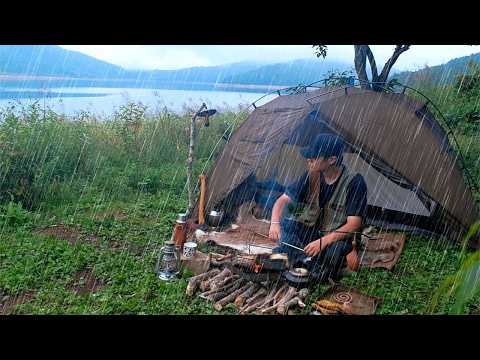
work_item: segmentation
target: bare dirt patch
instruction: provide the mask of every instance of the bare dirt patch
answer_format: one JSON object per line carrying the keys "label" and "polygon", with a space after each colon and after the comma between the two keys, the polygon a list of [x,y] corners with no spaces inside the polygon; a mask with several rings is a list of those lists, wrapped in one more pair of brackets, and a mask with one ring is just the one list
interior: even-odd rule
{"label": "bare dirt patch", "polygon": [[16,306],[25,303],[29,301],[34,297],[34,293],[32,292],[27,293],[18,295],[8,295],[7,293],[0,289],[0,315],[9,315],[14,313]]}
{"label": "bare dirt patch", "polygon": [[73,245],[80,241],[92,243],[97,244],[99,239],[94,235],[85,235],[81,233],[74,227],[62,224],[57,225],[53,225],[49,227],[41,229],[36,230],[32,233],[48,236],[52,236],[59,239],[66,241]]}
{"label": "bare dirt patch", "polygon": [[74,279],[73,283],[70,288],[75,294],[83,296],[91,293],[95,293],[105,287],[104,283],[95,277],[91,269],[87,269],[74,274]]}

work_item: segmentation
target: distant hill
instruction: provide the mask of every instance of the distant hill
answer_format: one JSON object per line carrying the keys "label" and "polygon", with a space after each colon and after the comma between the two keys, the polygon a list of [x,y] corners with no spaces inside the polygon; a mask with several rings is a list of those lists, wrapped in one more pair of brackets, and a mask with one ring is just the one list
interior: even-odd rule
{"label": "distant hill", "polygon": [[164,70],[142,71],[129,71],[126,73],[132,77],[152,81],[179,82],[200,82],[217,83],[224,82],[225,78],[229,78],[236,75],[254,70],[262,66],[260,64],[253,62],[241,62],[239,63],[235,63],[217,66],[201,67],[195,67],[176,70]]}
{"label": "distant hill", "polygon": [[78,52],[64,49],[58,46],[50,45],[0,45],[0,74],[9,75],[43,76],[105,80],[134,80],[140,83],[145,81],[188,82],[206,82],[213,83],[222,81],[224,77],[229,77],[256,69],[262,65],[251,62],[245,62],[209,67],[195,67],[177,70],[165,70],[143,71],[127,70],[121,67]]}
{"label": "distant hill", "polygon": [[[272,64],[264,64],[253,62],[241,62],[218,66],[194,67],[176,70],[157,70],[147,71],[126,69],[75,51],[68,50],[52,45],[0,45],[0,87],[33,87],[37,88],[60,87],[123,87],[209,90],[221,88],[227,89],[223,84],[232,84],[230,88],[247,85],[288,86],[311,83],[325,78],[329,71],[341,71],[353,70],[353,63],[336,61],[328,59],[317,59],[312,55],[312,59],[302,59],[288,62]],[[467,65],[470,60],[480,61],[480,53],[451,60],[445,64],[414,71],[392,73],[390,78],[397,78],[400,82],[414,86],[419,82],[431,81],[437,83],[451,82],[457,75],[467,72]],[[253,87],[249,91],[264,91]]]}
{"label": "distant hill", "polygon": [[[320,79],[331,69],[343,70],[350,69],[351,65],[327,60],[320,60],[316,58],[269,65],[253,62],[241,62],[218,66],[200,67],[194,67],[176,70],[155,70],[151,71],[129,70],[123,68],[78,52],[64,49],[58,46],[50,45],[0,45],[0,76],[0,86],[18,86],[18,81],[11,76],[23,76],[38,77],[38,80],[22,80],[22,86],[29,87],[75,86],[126,86],[145,87],[168,86],[169,88],[191,86],[201,86],[200,83],[219,84],[286,85],[295,85],[309,83]],[[47,79],[41,78],[49,76],[57,79]]]}
{"label": "distant hill", "polygon": [[94,58],[75,51],[66,50],[58,46],[48,45],[0,45],[0,74],[10,74],[34,76],[50,76],[73,77],[122,77],[126,71],[123,68]]}
{"label": "distant hill", "polygon": [[469,61],[475,61],[480,62],[480,52],[472,55],[453,59],[444,64],[425,68],[415,71],[408,71],[391,74],[390,78],[396,78],[402,83],[407,85],[414,86],[420,82],[431,82],[437,84],[445,84],[450,83],[454,80],[456,76],[464,74],[468,72],[468,65]]}
{"label": "distant hill", "polygon": [[263,66],[256,69],[228,77],[225,77],[223,81],[227,83],[244,84],[258,84],[281,85],[291,86],[301,84],[308,84],[322,79],[326,77],[328,72],[332,70],[339,71],[344,71],[353,69],[353,65],[348,63],[312,58],[314,59],[303,59],[294,61]]}

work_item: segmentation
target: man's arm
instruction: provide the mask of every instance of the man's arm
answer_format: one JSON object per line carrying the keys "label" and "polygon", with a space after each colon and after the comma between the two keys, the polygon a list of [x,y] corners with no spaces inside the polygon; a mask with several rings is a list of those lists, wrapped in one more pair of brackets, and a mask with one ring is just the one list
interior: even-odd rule
{"label": "man's arm", "polygon": [[280,238],[280,222],[282,213],[285,206],[293,201],[288,195],[284,194],[278,198],[274,205],[272,210],[271,223],[269,233],[269,237],[274,240],[278,241]]}
{"label": "man's arm", "polygon": [[344,239],[352,235],[348,233],[355,232],[361,230],[362,224],[362,218],[359,216],[348,216],[347,221],[344,225],[337,229],[338,232],[332,232],[327,234],[321,238],[310,243],[304,249],[306,254],[311,257],[315,256],[328,246],[332,244],[337,241]]}
{"label": "man's arm", "polygon": [[[347,187],[346,204],[347,222],[336,230],[343,232],[353,232],[360,231],[362,227],[362,218],[365,213],[367,205],[367,189],[365,181],[361,175],[357,175]],[[351,235],[337,232],[332,232],[325,235],[322,238],[312,242],[305,247],[305,252],[310,256],[315,256],[321,251],[329,245],[339,240],[341,240]]]}

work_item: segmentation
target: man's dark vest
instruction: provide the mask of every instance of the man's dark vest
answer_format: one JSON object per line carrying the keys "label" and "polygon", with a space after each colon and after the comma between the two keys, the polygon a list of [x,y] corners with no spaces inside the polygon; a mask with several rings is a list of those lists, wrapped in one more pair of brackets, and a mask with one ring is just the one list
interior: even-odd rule
{"label": "man's dark vest", "polygon": [[327,232],[338,229],[347,222],[346,201],[347,189],[348,185],[357,174],[351,174],[344,165],[342,173],[339,178],[334,192],[323,208],[319,207],[318,197],[312,201],[305,203],[297,203],[295,209],[290,215],[290,217],[306,226],[311,227],[315,226],[317,228]]}

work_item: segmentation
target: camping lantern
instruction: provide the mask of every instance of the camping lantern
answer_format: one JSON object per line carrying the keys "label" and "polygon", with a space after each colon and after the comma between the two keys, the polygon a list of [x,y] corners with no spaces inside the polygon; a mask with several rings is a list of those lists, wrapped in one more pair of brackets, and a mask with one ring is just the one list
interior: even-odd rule
{"label": "camping lantern", "polygon": [[181,267],[180,256],[179,252],[173,240],[171,240],[166,242],[165,246],[160,249],[160,253],[157,262],[156,271],[160,279],[165,281],[169,281],[175,278],[180,272]]}

